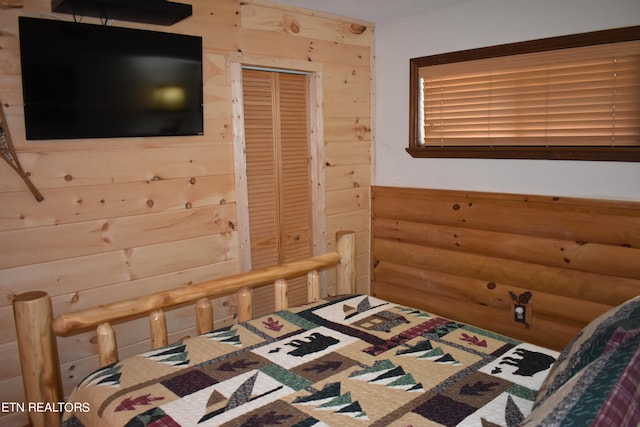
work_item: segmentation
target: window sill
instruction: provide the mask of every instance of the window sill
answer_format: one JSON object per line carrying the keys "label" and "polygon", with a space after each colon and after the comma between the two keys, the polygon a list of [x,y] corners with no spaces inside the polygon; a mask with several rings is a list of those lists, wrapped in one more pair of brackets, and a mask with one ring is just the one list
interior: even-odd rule
{"label": "window sill", "polygon": [[476,146],[458,147],[409,147],[405,149],[413,158],[469,158],[492,159],[531,159],[564,160],[607,161],[616,161],[635,162],[640,161],[640,146],[626,147],[550,147],[531,147],[509,146],[492,147]]}

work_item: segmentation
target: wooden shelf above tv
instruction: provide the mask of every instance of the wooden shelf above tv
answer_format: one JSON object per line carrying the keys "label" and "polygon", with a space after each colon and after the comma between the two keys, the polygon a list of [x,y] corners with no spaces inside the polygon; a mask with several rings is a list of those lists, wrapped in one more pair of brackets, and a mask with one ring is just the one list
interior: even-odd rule
{"label": "wooden shelf above tv", "polygon": [[72,14],[78,17],[83,16],[99,17],[106,20],[112,19],[168,26],[174,24],[187,17],[192,15],[192,5],[160,0],[51,0],[52,12]]}

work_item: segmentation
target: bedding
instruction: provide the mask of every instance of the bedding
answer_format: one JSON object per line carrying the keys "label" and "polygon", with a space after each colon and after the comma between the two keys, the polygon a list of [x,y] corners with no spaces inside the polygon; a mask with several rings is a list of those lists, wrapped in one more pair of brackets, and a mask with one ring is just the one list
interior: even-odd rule
{"label": "bedding", "polygon": [[640,426],[640,295],[604,313],[580,331],[561,353],[548,374],[535,400],[533,410],[523,423],[523,427],[534,426],[557,426],[561,425],[635,427]]}
{"label": "bedding", "polygon": [[574,375],[554,393],[535,405],[534,409],[522,423],[522,427],[537,426],[560,426],[564,425],[585,426],[597,426],[636,427],[640,425],[640,335],[636,334],[619,341],[615,347],[603,353]]}
{"label": "bedding", "polygon": [[534,406],[538,406],[557,391],[560,387],[585,367],[605,353],[637,335],[640,335],[640,295],[627,301],[607,311],[595,319],[579,332],[561,353],[542,385],[537,396]]}
{"label": "bedding", "polygon": [[362,426],[485,425],[514,426],[523,421],[531,412],[537,393],[559,352],[522,342],[433,314],[364,295],[341,296],[286,310],[191,338],[108,365],[87,376],[72,392],[69,400],[77,410],[63,415],[63,426],[151,426],[155,427],[200,426]]}

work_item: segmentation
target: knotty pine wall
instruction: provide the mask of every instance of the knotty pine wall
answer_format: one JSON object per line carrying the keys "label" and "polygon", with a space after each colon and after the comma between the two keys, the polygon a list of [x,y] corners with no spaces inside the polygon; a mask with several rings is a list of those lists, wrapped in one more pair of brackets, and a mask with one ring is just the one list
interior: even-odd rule
{"label": "knotty pine wall", "polygon": [[[38,204],[21,180],[5,162],[0,164],[0,401],[21,401],[22,388],[11,304],[13,295],[32,290],[44,290],[51,294],[56,313],[231,274],[240,271],[237,200],[235,187],[230,57],[258,56],[283,65],[299,62],[312,63],[321,71],[323,92],[322,159],[327,249],[332,249],[336,230],[348,229],[357,231],[359,291],[368,291],[369,273],[371,78],[373,25],[306,11],[259,0],[182,0],[193,5],[193,16],[170,27],[116,21],[115,25],[203,36],[205,136],[51,141],[26,141],[23,118],[17,17],[51,13],[50,0],[0,2],[0,98],[20,161],[45,199]],[[96,365],[94,332],[59,340],[65,393]],[[124,329],[116,329],[122,357],[148,348],[146,319]],[[190,333],[191,308],[174,310],[168,316],[173,339]],[[215,301],[216,326],[233,322],[234,298]],[[23,416],[2,414],[1,425],[22,424]],[[83,22],[99,23],[97,19],[85,18]]]}
{"label": "knotty pine wall", "polygon": [[[417,307],[510,336],[560,350],[585,325],[606,310],[640,293],[640,203],[633,202],[510,194],[373,186],[372,191],[372,265],[372,294],[392,301]],[[527,324],[513,322],[513,303],[510,292],[518,296],[530,291]]]}

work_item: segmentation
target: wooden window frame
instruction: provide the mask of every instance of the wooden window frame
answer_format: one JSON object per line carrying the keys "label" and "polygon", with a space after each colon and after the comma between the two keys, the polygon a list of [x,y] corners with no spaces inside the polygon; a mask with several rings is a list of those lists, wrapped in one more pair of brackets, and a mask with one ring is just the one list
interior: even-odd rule
{"label": "wooden window frame", "polygon": [[507,44],[414,58],[410,59],[410,92],[409,145],[406,150],[414,158],[471,158],[579,160],[618,161],[640,161],[640,146],[621,146],[617,147],[603,146],[522,146],[512,145],[492,146],[484,145],[439,147],[422,145],[418,140],[419,112],[419,71],[421,67],[522,54],[602,44],[640,40],[640,26],[629,27],[563,36]]}

